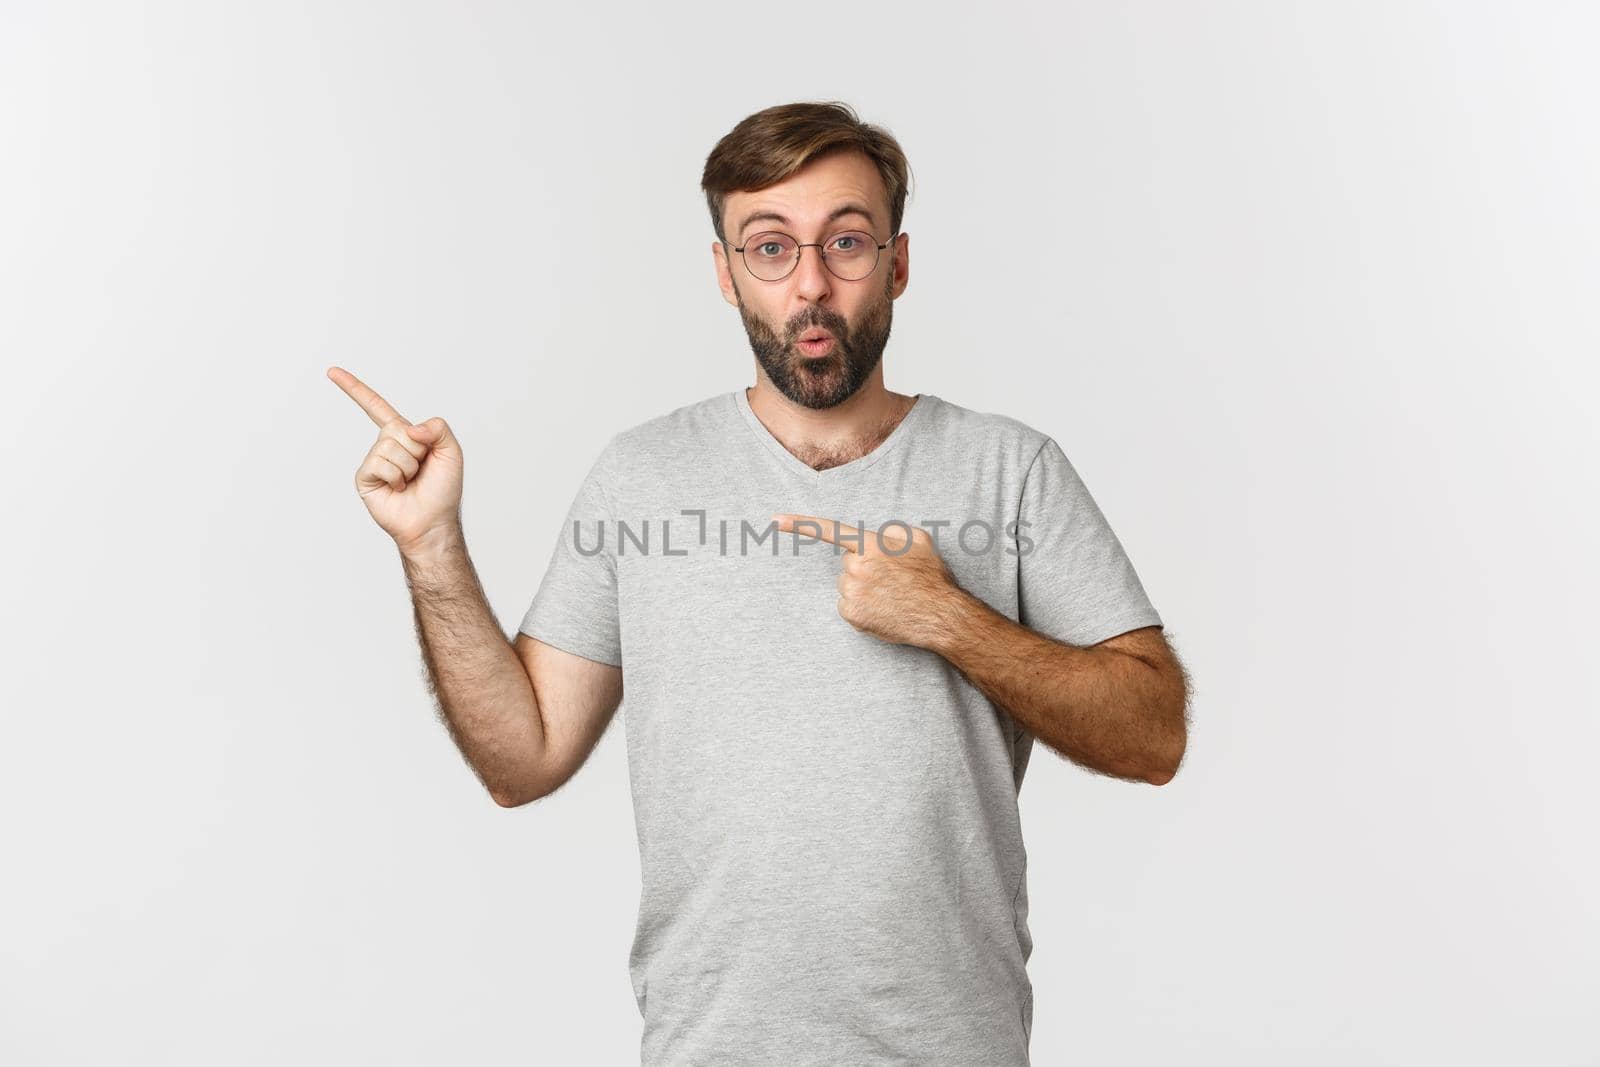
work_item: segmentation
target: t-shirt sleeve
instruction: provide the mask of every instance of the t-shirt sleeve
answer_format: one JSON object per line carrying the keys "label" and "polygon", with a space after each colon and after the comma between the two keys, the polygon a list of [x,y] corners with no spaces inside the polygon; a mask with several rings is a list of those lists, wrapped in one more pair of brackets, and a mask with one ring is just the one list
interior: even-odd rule
{"label": "t-shirt sleeve", "polygon": [[616,666],[622,665],[618,605],[615,525],[606,488],[607,452],[603,451],[583,480],[571,504],[541,582],[518,629],[523,633],[581,657]]}
{"label": "t-shirt sleeve", "polygon": [[[1134,629],[1162,623],[1122,545],[1060,446],[1047,436],[1025,476],[1018,514],[1018,582],[1019,623],[1057,640],[1077,646],[1089,646]],[[1032,540],[1031,549],[1021,537]]]}

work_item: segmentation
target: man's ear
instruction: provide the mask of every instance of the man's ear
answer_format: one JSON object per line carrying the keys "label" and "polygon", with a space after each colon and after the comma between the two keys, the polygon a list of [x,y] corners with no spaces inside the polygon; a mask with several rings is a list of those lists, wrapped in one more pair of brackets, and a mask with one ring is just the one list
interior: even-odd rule
{"label": "man's ear", "polygon": [[901,233],[894,238],[901,244],[895,251],[893,271],[891,277],[891,299],[897,299],[905,290],[909,282],[909,233]]}
{"label": "man's ear", "polygon": [[734,289],[728,260],[722,242],[719,240],[712,243],[712,251],[719,287],[726,302],[733,306],[737,307],[739,303],[737,295]]}

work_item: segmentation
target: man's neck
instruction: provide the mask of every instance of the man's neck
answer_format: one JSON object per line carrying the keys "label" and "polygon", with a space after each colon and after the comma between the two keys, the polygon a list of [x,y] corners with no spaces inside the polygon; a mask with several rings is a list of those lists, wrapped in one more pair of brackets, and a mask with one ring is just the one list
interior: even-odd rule
{"label": "man's neck", "polygon": [[782,445],[792,454],[817,471],[837,467],[872,452],[889,436],[915,403],[916,397],[887,391],[879,373],[875,375],[847,400],[831,408],[815,409],[795,403],[781,393],[762,375],[754,387],[745,390],[752,411]]}

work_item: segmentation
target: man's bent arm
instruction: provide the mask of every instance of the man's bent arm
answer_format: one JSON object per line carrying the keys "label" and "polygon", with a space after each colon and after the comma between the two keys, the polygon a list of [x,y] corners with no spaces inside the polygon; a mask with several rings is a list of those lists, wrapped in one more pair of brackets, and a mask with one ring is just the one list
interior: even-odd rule
{"label": "man's bent arm", "polygon": [[959,587],[947,602],[938,639],[928,646],[951,663],[986,696],[1048,745],[1083,765],[1109,775],[1162,785],[1174,777],[1186,748],[1187,679],[1157,628],[1135,630],[1088,648],[1062,643],[1007,618]]}
{"label": "man's bent arm", "polygon": [[440,716],[457,747],[497,803],[513,807],[529,795],[531,779],[544,758],[544,730],[532,682],[510,641],[493,616],[458,527],[428,544],[401,553],[430,690],[439,703]]}

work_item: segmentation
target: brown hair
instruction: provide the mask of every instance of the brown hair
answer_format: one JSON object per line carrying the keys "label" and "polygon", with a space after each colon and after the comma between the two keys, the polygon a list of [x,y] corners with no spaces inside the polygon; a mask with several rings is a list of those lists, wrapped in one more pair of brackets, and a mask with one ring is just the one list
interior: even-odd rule
{"label": "brown hair", "polygon": [[888,195],[890,233],[899,233],[910,177],[909,163],[897,140],[884,128],[861,122],[850,105],[836,102],[799,102],[773,106],[747,116],[718,141],[706,161],[701,182],[718,240],[726,242],[723,215],[727,194],[737,191],[756,191],[781,182],[809,162],[835,152],[860,151],[876,165]]}

